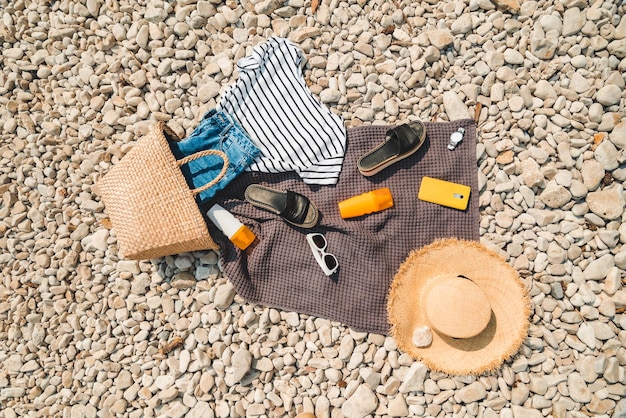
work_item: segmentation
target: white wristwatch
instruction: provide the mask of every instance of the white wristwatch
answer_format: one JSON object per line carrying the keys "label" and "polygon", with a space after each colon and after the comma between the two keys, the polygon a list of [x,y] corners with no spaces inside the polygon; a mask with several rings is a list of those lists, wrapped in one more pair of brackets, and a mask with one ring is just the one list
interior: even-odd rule
{"label": "white wristwatch", "polygon": [[448,149],[451,150],[455,150],[456,147],[462,142],[465,130],[463,129],[465,128],[459,127],[457,131],[453,132],[450,137],[450,141],[448,145]]}

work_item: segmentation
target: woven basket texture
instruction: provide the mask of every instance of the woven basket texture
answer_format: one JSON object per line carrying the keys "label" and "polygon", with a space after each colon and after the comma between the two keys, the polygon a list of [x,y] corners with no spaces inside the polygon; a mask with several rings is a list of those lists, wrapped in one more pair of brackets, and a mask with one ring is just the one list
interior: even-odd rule
{"label": "woven basket texture", "polygon": [[[166,135],[176,141],[176,136],[164,123],[159,122],[148,134],[140,139],[137,143],[98,183],[102,199],[116,234],[119,247],[123,257],[129,259],[150,259],[178,253],[219,248],[210,235],[205,221],[194,198],[200,189],[190,189],[180,169],[180,165],[198,156],[177,161],[171,153]],[[226,159],[221,175],[210,184],[216,183],[226,170],[228,163],[225,155],[220,151],[209,150],[202,155],[217,154]]]}

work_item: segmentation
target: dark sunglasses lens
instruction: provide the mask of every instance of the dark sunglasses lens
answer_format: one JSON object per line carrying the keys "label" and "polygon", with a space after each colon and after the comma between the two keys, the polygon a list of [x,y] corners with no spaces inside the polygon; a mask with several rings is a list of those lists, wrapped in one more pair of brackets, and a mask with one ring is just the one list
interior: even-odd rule
{"label": "dark sunglasses lens", "polygon": [[326,267],[330,270],[331,270],[335,269],[337,265],[337,261],[335,257],[331,255],[327,254],[324,258],[324,263],[325,261]]}
{"label": "dark sunglasses lens", "polygon": [[321,250],[322,249],[324,249],[326,245],[326,241],[324,236],[320,234],[318,234],[312,236],[312,240],[316,247]]}

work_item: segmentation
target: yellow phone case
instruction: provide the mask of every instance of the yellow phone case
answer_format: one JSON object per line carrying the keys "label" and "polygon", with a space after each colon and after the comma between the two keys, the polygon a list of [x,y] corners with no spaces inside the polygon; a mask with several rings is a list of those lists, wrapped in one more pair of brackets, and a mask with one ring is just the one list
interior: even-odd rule
{"label": "yellow phone case", "polygon": [[467,209],[471,187],[460,184],[425,176],[422,180],[418,194],[418,199],[448,207],[463,210]]}

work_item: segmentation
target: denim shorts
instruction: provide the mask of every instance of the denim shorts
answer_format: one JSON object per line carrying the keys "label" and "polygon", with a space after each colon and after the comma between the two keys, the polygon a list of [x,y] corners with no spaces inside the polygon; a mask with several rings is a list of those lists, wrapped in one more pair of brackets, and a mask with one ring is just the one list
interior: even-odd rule
{"label": "denim shorts", "polygon": [[[211,149],[223,151],[227,155],[229,162],[229,166],[225,175],[218,183],[197,195],[197,200],[200,205],[207,203],[218,191],[222,189],[254,161],[256,157],[260,155],[260,151],[249,136],[235,119],[227,113],[213,109],[206,113],[200,123],[189,137],[180,142],[171,142],[170,147],[174,156],[178,159],[188,156],[200,151]],[[208,155],[194,160],[181,166],[181,170],[191,188],[198,188],[215,179],[222,169],[223,161],[221,157],[216,155]]]}

